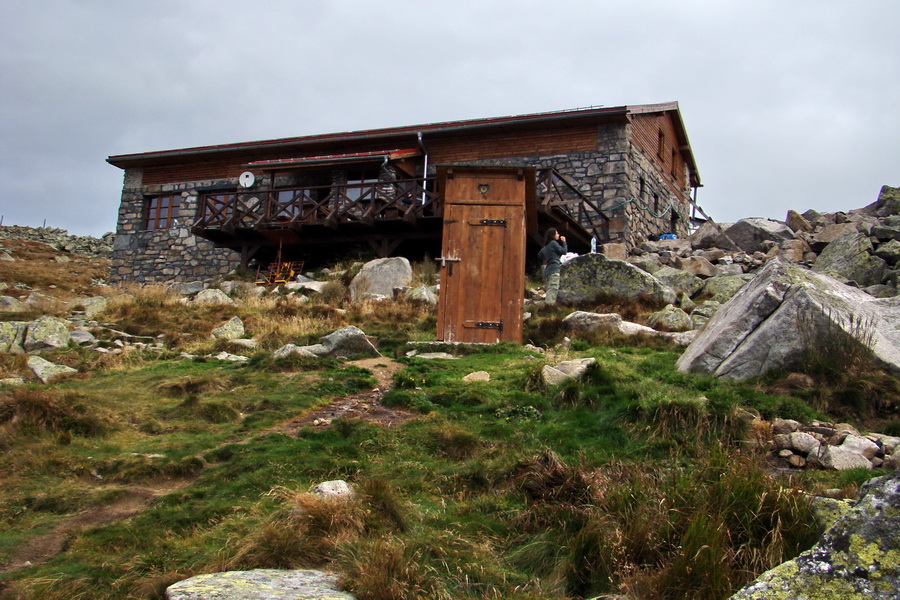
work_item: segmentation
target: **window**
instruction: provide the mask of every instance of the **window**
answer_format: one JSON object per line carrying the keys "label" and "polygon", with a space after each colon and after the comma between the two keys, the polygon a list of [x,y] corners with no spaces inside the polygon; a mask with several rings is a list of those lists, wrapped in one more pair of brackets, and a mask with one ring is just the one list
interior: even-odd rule
{"label": "window", "polygon": [[378,171],[373,169],[356,170],[348,171],[347,176],[346,194],[353,202],[365,195],[372,196],[371,187],[379,182]]}
{"label": "window", "polygon": [[150,230],[171,228],[178,225],[178,218],[180,214],[180,205],[181,199],[180,195],[169,195],[165,196],[155,196],[147,199],[147,205],[145,223],[145,228]]}
{"label": "window", "polygon": [[657,154],[660,159],[664,158],[665,146],[665,136],[661,129],[658,132],[658,143]]}

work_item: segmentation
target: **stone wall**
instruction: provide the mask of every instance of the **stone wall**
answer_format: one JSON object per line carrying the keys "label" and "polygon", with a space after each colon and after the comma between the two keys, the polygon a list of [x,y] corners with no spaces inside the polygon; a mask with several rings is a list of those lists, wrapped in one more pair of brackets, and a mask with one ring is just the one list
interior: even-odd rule
{"label": "stone wall", "polygon": [[[690,213],[689,195],[686,191],[681,197],[675,194],[653,165],[631,141],[629,127],[621,125],[598,126],[597,150],[545,156],[526,156],[474,161],[466,161],[462,164],[492,166],[531,166],[541,169],[553,168],[578,189],[581,193],[597,202],[611,219],[610,240],[622,240],[631,248],[654,236],[666,233],[674,233],[680,237],[687,237]],[[649,202],[640,199],[640,179],[644,180],[644,196]],[[655,192],[659,209],[654,210],[652,199]],[[673,231],[672,210],[678,214]]]}
{"label": "stone wall", "polygon": [[[234,180],[222,180],[146,186],[141,186],[141,170],[135,169],[126,171],[111,264],[110,282],[115,283],[129,281],[141,283],[206,280],[227,274],[239,265],[240,254],[227,249],[216,248],[212,242],[192,235],[189,230],[197,214],[198,189],[222,185],[234,185]],[[181,207],[177,226],[167,229],[145,230],[145,196],[170,193],[181,194]]]}

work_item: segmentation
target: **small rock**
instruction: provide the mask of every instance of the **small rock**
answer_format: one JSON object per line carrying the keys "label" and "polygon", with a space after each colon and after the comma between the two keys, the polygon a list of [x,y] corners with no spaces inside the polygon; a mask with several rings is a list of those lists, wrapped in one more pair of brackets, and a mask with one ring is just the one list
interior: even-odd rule
{"label": "small rock", "polygon": [[479,372],[474,372],[467,375],[462,378],[462,381],[467,382],[486,382],[490,381],[490,374],[485,371],[477,371]]}

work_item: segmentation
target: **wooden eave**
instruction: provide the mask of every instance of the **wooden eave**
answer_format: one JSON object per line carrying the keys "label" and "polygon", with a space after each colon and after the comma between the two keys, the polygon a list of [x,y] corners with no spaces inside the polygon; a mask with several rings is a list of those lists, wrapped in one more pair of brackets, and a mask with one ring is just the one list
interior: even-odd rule
{"label": "wooden eave", "polygon": [[273,156],[339,153],[341,149],[375,150],[386,147],[402,147],[418,143],[418,134],[428,135],[423,139],[427,147],[428,138],[458,136],[525,131],[549,126],[570,127],[627,119],[628,107],[597,108],[463,121],[457,121],[391,128],[298,137],[131,154],[115,155],[107,158],[107,162],[122,169],[154,166],[237,157],[247,162],[269,158]]}

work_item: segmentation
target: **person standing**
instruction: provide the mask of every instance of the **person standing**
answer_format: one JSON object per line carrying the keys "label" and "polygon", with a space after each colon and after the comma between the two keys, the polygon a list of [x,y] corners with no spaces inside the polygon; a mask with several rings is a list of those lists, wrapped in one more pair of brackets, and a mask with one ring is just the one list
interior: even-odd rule
{"label": "person standing", "polygon": [[538,256],[545,265],[543,273],[544,277],[545,299],[546,304],[555,304],[557,298],[559,287],[561,264],[561,257],[568,252],[565,236],[561,236],[556,228],[549,228],[545,234],[544,247],[539,251]]}

